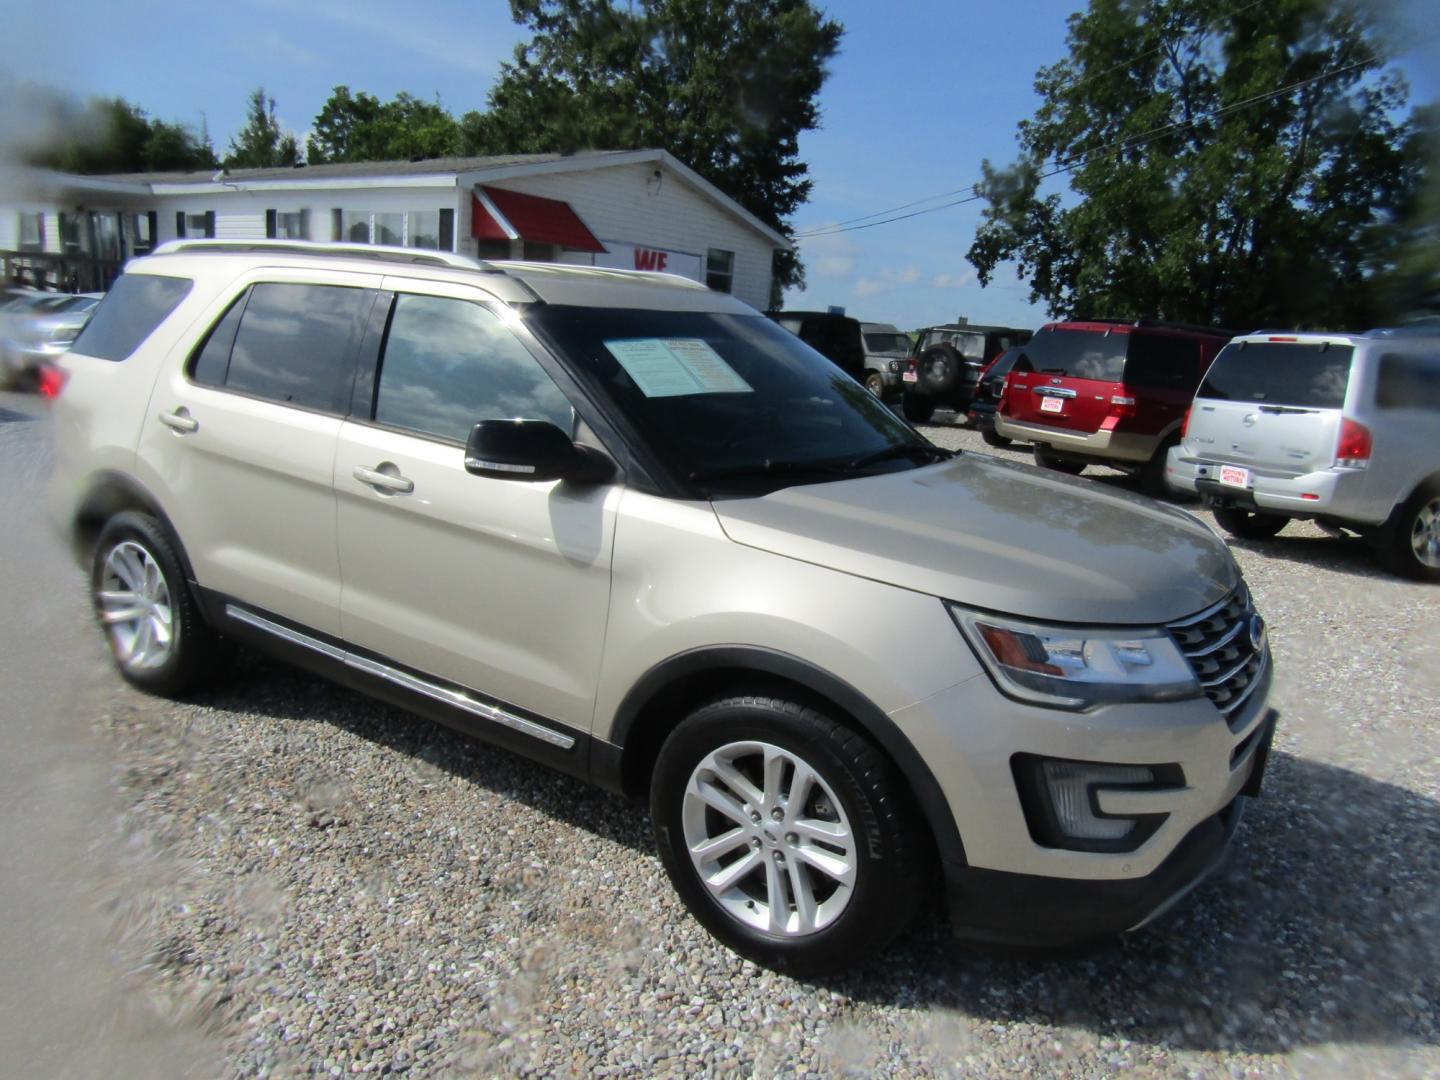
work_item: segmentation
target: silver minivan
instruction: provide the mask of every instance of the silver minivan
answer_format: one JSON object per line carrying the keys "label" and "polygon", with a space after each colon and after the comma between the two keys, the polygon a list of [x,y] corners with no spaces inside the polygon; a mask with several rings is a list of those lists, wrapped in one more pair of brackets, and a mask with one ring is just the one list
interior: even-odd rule
{"label": "silver minivan", "polygon": [[1222,526],[1236,536],[1253,539],[1273,538],[1291,518],[1313,519],[1326,526],[1351,530],[1372,539],[1384,564],[1399,574],[1423,580],[1440,581],[1440,333],[1426,327],[1359,333],[1261,332],[1234,339],[1217,357],[1198,390],[1180,443],[1169,452],[1166,479],[1174,489],[1201,494]]}

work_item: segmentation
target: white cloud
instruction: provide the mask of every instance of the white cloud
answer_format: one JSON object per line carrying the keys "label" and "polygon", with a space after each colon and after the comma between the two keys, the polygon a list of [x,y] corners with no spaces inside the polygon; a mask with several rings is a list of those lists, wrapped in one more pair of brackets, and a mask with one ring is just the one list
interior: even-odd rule
{"label": "white cloud", "polygon": [[810,237],[800,240],[800,254],[807,267],[816,276],[821,278],[844,279],[851,277],[857,268],[862,250],[859,244],[845,234],[831,234]]}
{"label": "white cloud", "polygon": [[865,297],[891,292],[901,286],[911,285],[919,281],[921,276],[919,268],[913,264],[900,268],[882,267],[874,277],[862,277],[855,284],[856,296]]}
{"label": "white cloud", "polygon": [[937,289],[961,289],[975,280],[975,275],[970,270],[958,273],[943,273],[935,275],[931,280],[931,287]]}

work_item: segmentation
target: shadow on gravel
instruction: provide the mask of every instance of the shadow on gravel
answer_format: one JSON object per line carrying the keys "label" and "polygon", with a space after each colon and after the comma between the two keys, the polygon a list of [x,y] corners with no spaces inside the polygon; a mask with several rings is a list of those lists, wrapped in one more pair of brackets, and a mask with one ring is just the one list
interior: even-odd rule
{"label": "shadow on gravel", "polygon": [[1265,798],[1251,802],[1228,864],[1157,925],[1081,955],[1023,959],[978,951],[947,941],[941,925],[926,926],[863,971],[828,984],[852,997],[877,1003],[952,1010],[975,1022],[1028,1022],[1075,1028],[1143,1044],[1191,1049],[1272,1053],[1329,1042],[1409,1045],[1440,1045],[1440,804],[1418,794],[1333,767],[1277,753],[1266,779]]}
{"label": "shadow on gravel", "polygon": [[1366,540],[1358,537],[1290,536],[1283,532],[1275,538],[1263,541],[1247,540],[1225,536],[1232,548],[1246,551],[1269,560],[1291,562],[1339,573],[1393,583],[1404,583],[1404,579],[1388,572],[1380,566],[1376,551]]}
{"label": "shadow on gravel", "polygon": [[414,759],[419,770],[437,769],[505,797],[516,799],[552,818],[647,855],[654,852],[647,813],[621,797],[554,770],[508,750],[476,740],[454,730],[243,648],[230,675],[211,692],[195,699],[195,703],[257,717],[329,724]]}

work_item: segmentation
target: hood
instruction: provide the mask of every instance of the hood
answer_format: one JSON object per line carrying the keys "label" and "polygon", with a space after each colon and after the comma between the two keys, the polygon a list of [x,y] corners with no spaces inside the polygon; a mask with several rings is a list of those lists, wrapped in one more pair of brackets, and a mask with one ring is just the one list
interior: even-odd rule
{"label": "hood", "polygon": [[1191,614],[1221,599],[1238,584],[1239,573],[1226,545],[1199,520],[1178,509],[1096,483],[976,454],[921,469],[781,490],[761,498],[714,502],[715,510],[727,535],[737,543],[976,607],[1022,617],[1078,623],[1159,624]]}

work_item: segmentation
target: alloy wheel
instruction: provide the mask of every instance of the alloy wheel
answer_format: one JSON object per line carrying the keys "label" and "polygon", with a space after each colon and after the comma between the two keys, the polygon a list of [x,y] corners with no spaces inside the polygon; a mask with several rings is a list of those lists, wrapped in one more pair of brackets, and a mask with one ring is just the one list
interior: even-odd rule
{"label": "alloy wheel", "polygon": [[1411,531],[1411,545],[1417,560],[1424,565],[1433,569],[1440,569],[1440,496],[1432,499],[1419,509],[1415,516]]}
{"label": "alloy wheel", "polygon": [[115,544],[106,556],[96,597],[99,615],[118,661],[125,668],[134,671],[154,670],[165,664],[174,648],[174,612],[168,584],[157,560],[145,547],[131,539]]}

